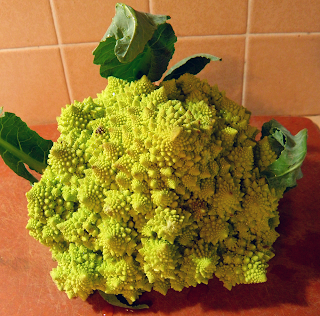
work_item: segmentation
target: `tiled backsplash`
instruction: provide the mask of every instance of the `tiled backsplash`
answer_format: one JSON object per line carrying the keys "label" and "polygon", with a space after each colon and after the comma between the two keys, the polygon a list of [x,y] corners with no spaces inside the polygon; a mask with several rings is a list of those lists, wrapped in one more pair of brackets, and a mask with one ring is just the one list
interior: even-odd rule
{"label": "tiled backsplash", "polygon": [[[128,0],[124,2],[138,10],[158,14],[166,14],[171,16],[171,23],[178,37],[175,54],[169,67],[181,59],[192,54],[203,52],[222,57],[222,62],[212,62],[198,75],[202,78],[207,78],[210,84],[217,84],[232,99],[244,105],[255,115],[291,115],[316,116],[320,114],[320,0],[197,0]],[[89,96],[95,97],[106,85],[107,81],[99,76],[99,67],[93,64],[92,52],[107,29],[115,12],[115,0],[0,0],[0,104],[5,111],[14,112],[31,125],[55,122],[62,106],[76,100],[80,101]]]}

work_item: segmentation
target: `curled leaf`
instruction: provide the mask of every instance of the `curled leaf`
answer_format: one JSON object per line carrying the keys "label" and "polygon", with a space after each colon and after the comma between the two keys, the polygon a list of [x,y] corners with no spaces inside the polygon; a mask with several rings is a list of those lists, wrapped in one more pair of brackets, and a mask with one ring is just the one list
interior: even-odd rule
{"label": "curled leaf", "polygon": [[280,189],[289,190],[297,185],[297,180],[303,177],[301,169],[302,164],[305,158],[307,151],[307,129],[302,130],[294,136],[284,127],[280,123],[273,119],[262,126],[262,138],[267,136],[273,150],[277,153],[278,157],[262,174],[265,175],[270,186],[276,189]]}
{"label": "curled leaf", "polygon": [[0,108],[0,154],[5,163],[18,175],[28,180],[32,183],[37,182],[37,179],[26,169],[25,164],[29,166],[29,168],[41,174],[47,166],[47,160],[50,149],[53,144],[51,140],[45,140],[34,131],[29,128],[26,123],[14,114],[9,112],[4,112]]}
{"label": "curled leaf", "polygon": [[195,75],[199,73],[206,65],[212,61],[221,61],[222,59],[218,57],[208,54],[204,54],[200,53],[202,54],[196,54],[188,57],[182,60],[169,69],[163,81],[174,79],[178,79],[179,77],[185,73],[189,73]]}
{"label": "curled leaf", "polygon": [[112,76],[130,81],[140,79],[144,74],[152,81],[156,81],[160,79],[167,68],[169,62],[174,52],[174,44],[177,39],[171,26],[165,22],[171,17],[164,15],[156,15],[136,11],[132,8],[119,2],[116,6],[116,13],[111,24],[106,33],[97,47],[93,52],[94,56],[94,63],[100,65],[100,72],[101,76],[106,78]]}

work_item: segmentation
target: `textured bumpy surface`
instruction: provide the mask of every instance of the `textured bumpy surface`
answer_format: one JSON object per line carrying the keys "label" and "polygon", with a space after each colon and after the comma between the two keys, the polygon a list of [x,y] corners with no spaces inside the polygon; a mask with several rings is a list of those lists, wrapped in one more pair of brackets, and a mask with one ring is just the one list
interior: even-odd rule
{"label": "textured bumpy surface", "polygon": [[267,261],[273,257],[272,246],[278,235],[275,229],[279,223],[277,205],[283,193],[270,188],[260,173],[277,158],[266,138],[256,142],[255,137],[260,132],[249,124],[250,113],[246,109],[225,97],[216,86],[211,86],[192,75],[186,74],[175,80],[165,81],[158,88],[145,77],[130,83],[110,76],[107,88],[94,100],[90,98],[66,106],[58,120],[58,128],[61,134],[51,149],[47,168],[41,180],[27,193],[29,216],[28,228],[32,236],[51,249],[53,257],[59,264],[50,274],[60,290],[64,290],[70,298],[78,296],[85,300],[96,288],[111,294],[122,294],[131,304],[144,292],[153,289],[165,295],[170,287],[180,292],[183,288],[208,282],[215,274],[229,290],[236,284],[260,283],[266,281]]}

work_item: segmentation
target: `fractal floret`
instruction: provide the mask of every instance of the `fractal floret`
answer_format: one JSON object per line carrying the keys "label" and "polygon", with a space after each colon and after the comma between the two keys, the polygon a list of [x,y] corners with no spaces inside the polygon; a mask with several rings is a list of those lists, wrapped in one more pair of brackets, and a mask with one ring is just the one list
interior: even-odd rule
{"label": "fractal floret", "polygon": [[107,88],[94,99],[90,98],[66,106],[58,119],[58,129],[61,135],[51,148],[47,167],[42,177],[27,194],[29,215],[28,228],[32,236],[50,248],[57,265],[50,274],[60,290],[65,291],[69,298],[79,297],[84,300],[97,289],[108,294],[122,295],[131,304],[145,291],[155,290],[165,295],[170,288],[180,292],[183,288],[207,282],[215,276],[229,289],[236,285],[265,282],[268,261],[274,256],[272,246],[278,236],[276,229],[279,223],[277,207],[284,190],[271,188],[262,173],[277,157],[266,137],[256,140],[259,130],[249,124],[250,114],[248,110],[227,98],[218,88],[190,74],[184,74],[180,78],[164,81],[158,86],[145,77],[131,82],[109,76]]}

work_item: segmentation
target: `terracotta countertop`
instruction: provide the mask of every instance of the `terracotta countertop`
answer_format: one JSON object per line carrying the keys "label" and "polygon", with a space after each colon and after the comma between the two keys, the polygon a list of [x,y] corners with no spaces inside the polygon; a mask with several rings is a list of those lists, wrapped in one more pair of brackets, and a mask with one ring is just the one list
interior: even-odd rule
{"label": "terracotta countertop", "polygon": [[[275,118],[294,134],[304,128],[308,128],[308,153],[302,169],[304,176],[298,183],[298,187],[288,192],[281,201],[279,207],[281,222],[277,230],[281,234],[274,245],[276,256],[269,262],[268,281],[262,284],[236,286],[229,292],[215,277],[208,284],[186,289],[181,292],[170,290],[165,297],[156,292],[144,293],[139,302],[153,302],[151,309],[132,312],[112,306],[102,300],[98,294],[94,294],[84,302],[80,298],[69,300],[64,292],[60,292],[52,281],[49,273],[56,263],[52,261],[49,249],[31,237],[25,228],[28,218],[25,194],[30,188],[28,181],[18,177],[0,161],[0,222],[0,315],[11,316],[55,316],[74,315],[78,316],[109,315],[190,315],[195,316],[206,315],[213,316],[250,315],[276,316],[297,315],[301,316],[320,315],[320,129],[308,118],[284,117]],[[55,124],[32,127],[43,137],[54,140],[58,137]],[[253,117],[251,124],[259,127],[271,117]]]}

